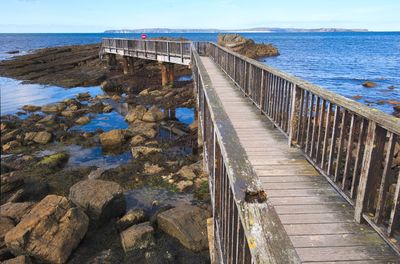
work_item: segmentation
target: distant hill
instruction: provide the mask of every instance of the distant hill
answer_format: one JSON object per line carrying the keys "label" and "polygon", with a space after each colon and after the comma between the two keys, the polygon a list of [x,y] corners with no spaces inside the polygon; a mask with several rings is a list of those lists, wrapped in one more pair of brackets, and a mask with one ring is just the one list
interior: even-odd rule
{"label": "distant hill", "polygon": [[354,29],[332,28],[319,28],[313,29],[291,28],[279,28],[257,27],[259,28],[239,29],[226,30],[220,29],[181,29],[159,28],[132,29],[107,30],[103,33],[219,33],[240,32],[299,32],[368,32],[368,29]]}

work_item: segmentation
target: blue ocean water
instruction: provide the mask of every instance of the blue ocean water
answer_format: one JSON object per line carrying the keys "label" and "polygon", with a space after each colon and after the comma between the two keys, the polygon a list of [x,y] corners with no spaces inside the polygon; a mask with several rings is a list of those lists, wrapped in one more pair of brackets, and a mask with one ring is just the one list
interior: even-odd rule
{"label": "blue ocean water", "polygon": [[[247,37],[259,42],[271,43],[278,47],[281,55],[277,57],[262,59],[264,63],[348,97],[359,95],[363,96],[358,101],[379,109],[388,113],[393,113],[392,105],[377,101],[384,100],[400,101],[400,32],[336,33],[242,33]],[[19,50],[23,54],[38,48],[66,45],[76,45],[100,42],[102,37],[140,38],[139,34],[94,34],[0,34],[0,60],[9,58],[14,55],[7,54],[8,51]],[[149,37],[165,36],[172,37],[182,37],[196,41],[215,41],[218,34],[208,33],[184,33],[180,34],[148,34]],[[377,83],[378,87],[367,89],[361,85],[366,79]],[[0,78],[0,86],[3,91],[4,78]],[[389,86],[395,86],[395,89],[388,89]]]}

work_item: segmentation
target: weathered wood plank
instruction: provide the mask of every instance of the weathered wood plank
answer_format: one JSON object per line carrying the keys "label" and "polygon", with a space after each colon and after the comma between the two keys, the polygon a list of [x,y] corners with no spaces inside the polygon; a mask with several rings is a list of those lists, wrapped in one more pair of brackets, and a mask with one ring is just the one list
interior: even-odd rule
{"label": "weathered wood plank", "polygon": [[350,209],[348,213],[340,212],[341,213],[336,212],[326,213],[316,213],[310,214],[312,213],[302,214],[279,214],[282,224],[311,224],[334,223],[353,223],[354,221]]}
{"label": "weathered wood plank", "polygon": [[300,257],[303,262],[312,261],[314,262],[319,261],[334,261],[369,260],[385,260],[389,259],[394,260],[391,250],[386,246],[347,246],[343,247],[339,247],[301,248],[297,248],[297,253],[298,251]]}
{"label": "weathered wood plank", "polygon": [[320,204],[298,205],[275,205],[275,208],[278,214],[304,214],[325,213],[332,213],[336,212],[340,213],[341,212],[345,209],[350,209],[350,205],[343,203],[328,203],[324,204]]}
{"label": "weathered wood plank", "polygon": [[300,236],[290,236],[291,241],[296,248],[324,247],[335,247],[358,246],[384,246],[385,244],[383,240],[375,233],[367,233],[365,234],[343,234],[339,235],[335,234],[331,235],[322,235]]}
{"label": "weathered wood plank", "polygon": [[290,224],[284,225],[285,229],[289,236],[296,235],[316,235],[337,234],[352,234],[369,233],[374,232],[370,228],[360,225],[356,223],[318,223],[314,224]]}

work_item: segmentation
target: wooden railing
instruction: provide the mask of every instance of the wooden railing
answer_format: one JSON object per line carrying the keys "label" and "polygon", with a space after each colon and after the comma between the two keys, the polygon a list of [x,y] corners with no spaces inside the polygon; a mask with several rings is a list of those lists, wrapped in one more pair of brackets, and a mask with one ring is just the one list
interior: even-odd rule
{"label": "wooden railing", "polygon": [[118,54],[124,56],[130,56],[145,59],[155,60],[164,62],[168,62],[187,65],[190,63],[190,48],[193,42],[185,41],[178,41],[156,40],[121,39],[115,38],[104,38],[102,41],[102,48],[101,52]]}
{"label": "wooden railing", "polygon": [[324,89],[306,82],[231,51],[214,43],[209,43],[208,53],[213,59],[251,101],[259,108],[261,113],[267,116],[288,138],[289,144],[301,149],[306,157],[351,204],[355,206],[355,219],[359,222],[364,219],[399,252],[400,212],[400,172],[400,119],[388,115],[375,109],[370,108]]}
{"label": "wooden railing", "polygon": [[198,107],[199,131],[203,141],[204,159],[209,175],[210,191],[213,209],[214,223],[214,237],[217,263],[301,263],[278,216],[262,190],[260,181],[252,168],[245,152],[240,143],[232,124],[224,111],[221,103],[213,87],[206,70],[201,62],[198,52],[198,47],[192,45],[191,63]]}

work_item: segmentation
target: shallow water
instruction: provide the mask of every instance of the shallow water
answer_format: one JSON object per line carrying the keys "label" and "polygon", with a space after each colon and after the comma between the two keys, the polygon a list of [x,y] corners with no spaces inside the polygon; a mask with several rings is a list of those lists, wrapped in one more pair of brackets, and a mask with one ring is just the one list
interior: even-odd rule
{"label": "shallow water", "polygon": [[28,104],[37,105],[43,105],[58,102],[73,97],[79,93],[85,92],[89,92],[92,97],[103,93],[102,89],[99,86],[89,87],[63,88],[55,86],[35,84],[22,84],[22,82],[9,78],[0,77],[1,110],[1,115],[17,113],[21,107]]}
{"label": "shallow water", "polygon": [[72,145],[66,146],[61,144],[57,144],[45,150],[33,154],[38,157],[42,157],[60,152],[67,152],[70,156],[66,167],[84,167],[95,166],[101,168],[114,168],[127,163],[132,159],[132,155],[130,150],[117,154],[108,153],[103,151],[102,147],[96,147],[86,148],[76,145]]}
{"label": "shallow water", "polygon": [[168,191],[164,189],[157,189],[146,187],[141,188],[133,189],[125,192],[125,196],[127,204],[127,211],[137,209],[143,209],[147,213],[151,215],[155,213],[159,208],[167,206],[173,206],[175,207],[181,205],[190,204],[193,199],[193,194],[181,194]]}
{"label": "shallow water", "polygon": [[[71,128],[70,129],[70,130],[87,132],[94,132],[101,129],[102,131],[107,132],[111,130],[118,129],[127,129],[129,125],[121,114],[115,111],[113,111],[109,113],[101,113],[96,115],[92,118],[90,122],[84,125],[78,126],[78,125]],[[92,114],[89,114],[89,116],[93,116]]]}
{"label": "shallow water", "polygon": [[193,123],[194,119],[194,108],[176,108],[176,112],[175,114],[178,121],[186,125],[189,125]]}

